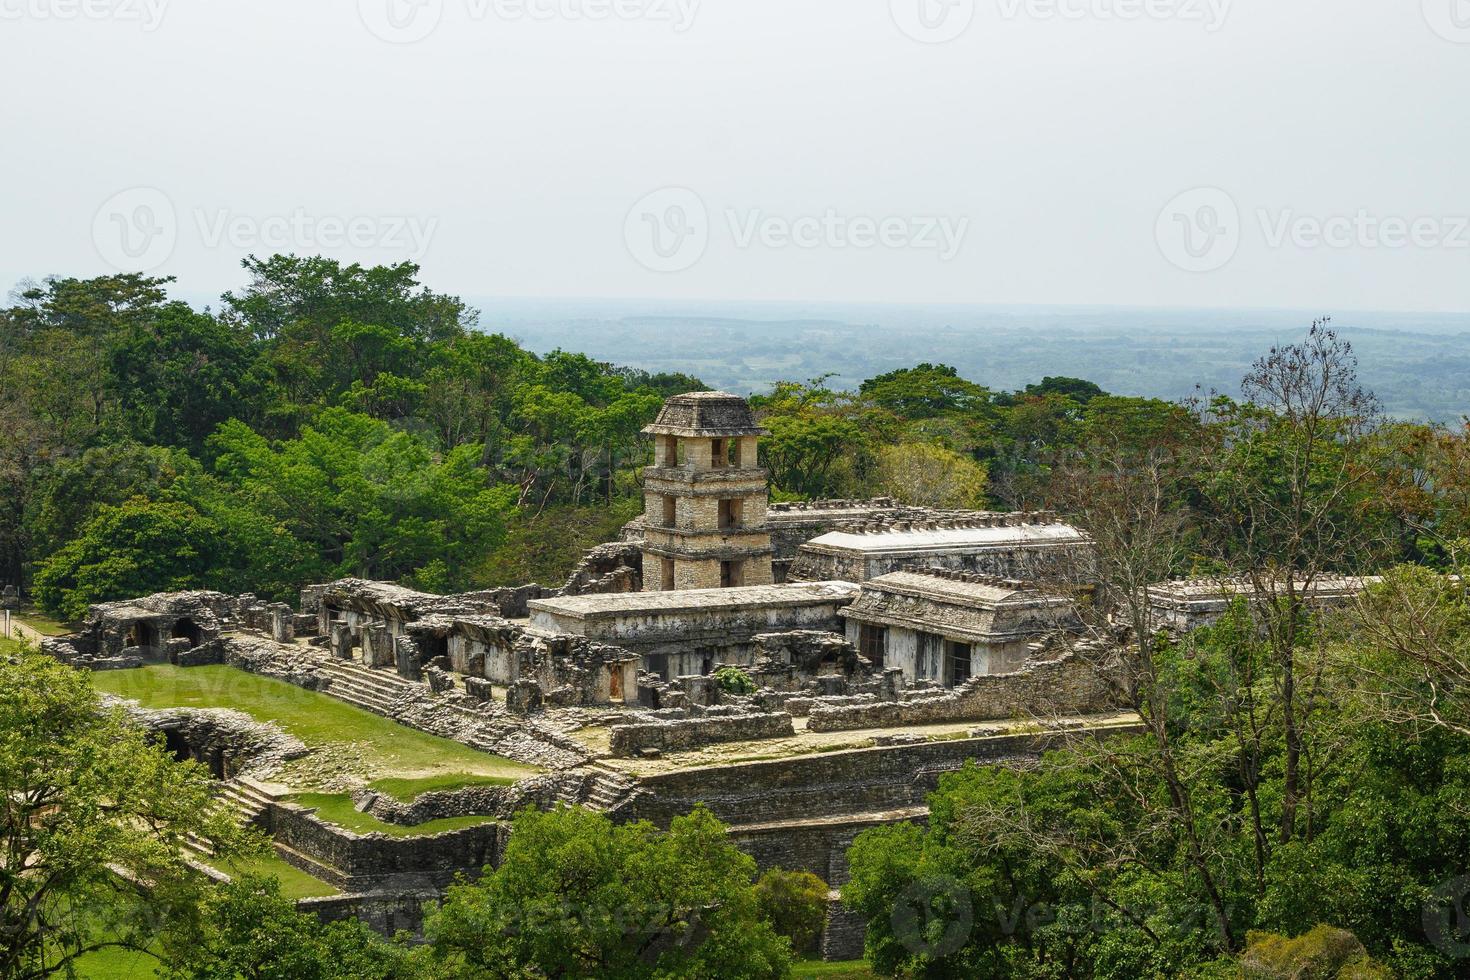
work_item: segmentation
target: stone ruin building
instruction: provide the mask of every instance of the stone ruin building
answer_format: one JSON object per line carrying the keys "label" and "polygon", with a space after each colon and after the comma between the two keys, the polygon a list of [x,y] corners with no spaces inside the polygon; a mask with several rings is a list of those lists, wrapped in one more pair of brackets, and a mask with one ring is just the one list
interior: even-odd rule
{"label": "stone ruin building", "polygon": [[[1222,617],[1234,602],[1242,600],[1252,605],[1260,601],[1254,583],[1242,578],[1198,578],[1176,580],[1152,586],[1147,591],[1150,613],[1156,624],[1181,632],[1185,632],[1209,625]],[[1317,578],[1305,588],[1305,600],[1308,605],[1321,609],[1340,608],[1350,603],[1381,578],[1330,575]]]}
{"label": "stone ruin building", "polygon": [[1072,630],[1079,622],[1072,599],[1030,587],[1019,581],[944,569],[923,569],[886,574],[864,583],[856,600],[842,611],[848,640],[874,665],[901,669],[907,685],[926,681],[946,688],[960,686],[976,675],[1007,674],[1019,669],[1037,652],[1039,640],[1052,632]]}
{"label": "stone ruin building", "polygon": [[[353,833],[319,818],[270,779],[304,748],[243,715],[193,709],[136,713],[178,754],[205,761],[222,781],[220,801],[273,837],[279,855],[345,893],[310,904],[324,918],[358,915],[381,929],[415,928],[422,905],[454,878],[496,862],[517,809],[570,803],[660,824],[702,802],[731,827],[732,839],[761,865],[812,871],[836,889],[846,878],[846,846],[866,826],[921,818],[940,775],[973,761],[1027,765],[1072,731],[1123,732],[1133,722],[1115,712],[1106,650],[1078,639],[1076,595],[1091,584],[1090,541],[1052,515],[936,511],[880,500],[768,505],[766,472],[758,466],[759,425],[744,400],[720,392],[671,398],[651,427],[656,461],[645,472],[645,512],[615,540],[592,550],[565,582],[440,596],[388,583],[349,579],[304,587],[298,605],[210,593],[165,595],[95,606],[78,635],[46,640],[45,652],[82,667],[125,670],[149,663],[218,664],[289,682],[418,729],[537,768],[537,774],[512,785],[428,793],[408,804],[360,787],[352,796],[360,809],[383,821],[411,825],[448,816],[482,816],[493,822],[423,838]],[[822,955],[847,959],[861,954],[861,930],[835,896]]]}
{"label": "stone ruin building", "polygon": [[654,592],[771,585],[773,547],[766,526],[768,491],[766,471],[758,466],[758,437],[764,434],[744,399],[718,391],[681,395],[668,400],[653,423],[642,431],[655,439],[655,463],[644,472],[645,500],[643,551],[644,590]]}

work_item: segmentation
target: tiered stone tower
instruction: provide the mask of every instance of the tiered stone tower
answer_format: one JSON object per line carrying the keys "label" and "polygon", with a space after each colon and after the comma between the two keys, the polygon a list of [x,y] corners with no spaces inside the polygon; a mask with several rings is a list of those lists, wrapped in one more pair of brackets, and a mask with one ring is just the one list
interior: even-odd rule
{"label": "tiered stone tower", "polygon": [[744,398],[722,392],[702,392],[676,396],[667,401],[653,424],[642,431],[655,437],[655,463],[645,471],[645,535],[643,571],[644,591],[703,589],[772,584],[772,547],[766,524],[768,497],[767,472],[757,465],[757,438],[763,434]]}

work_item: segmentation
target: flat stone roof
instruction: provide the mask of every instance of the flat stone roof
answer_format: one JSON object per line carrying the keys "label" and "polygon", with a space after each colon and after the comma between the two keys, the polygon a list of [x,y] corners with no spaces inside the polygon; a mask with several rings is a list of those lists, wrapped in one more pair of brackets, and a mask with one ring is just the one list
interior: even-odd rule
{"label": "flat stone roof", "polygon": [[[1254,596],[1256,590],[1252,582],[1245,578],[1200,578],[1166,582],[1148,586],[1148,593],[1152,598],[1182,602]],[[1314,597],[1348,596],[1362,592],[1369,586],[1382,581],[1381,577],[1339,576],[1319,576],[1304,591],[1306,595]]]}
{"label": "flat stone roof", "polygon": [[1053,600],[1065,603],[1065,598],[1048,595],[1021,583],[1006,584],[998,580],[974,581],[918,572],[896,572],[874,578],[864,584],[863,589],[890,592],[926,598],[934,598],[976,608],[992,608],[1003,603],[1018,605],[1043,604]]}
{"label": "flat stone roof", "polygon": [[1071,525],[1058,523],[878,531],[870,533],[847,531],[834,531],[811,540],[803,547],[830,553],[879,554],[916,552],[955,551],[1022,545],[1053,545],[1083,544],[1091,539]]}
{"label": "flat stone roof", "polygon": [[851,601],[860,589],[855,583],[831,581],[823,582],[752,586],[721,589],[605,594],[533,600],[528,603],[530,612],[584,620],[624,618],[629,616],[692,613],[706,611],[735,611],[751,608],[778,608]]}

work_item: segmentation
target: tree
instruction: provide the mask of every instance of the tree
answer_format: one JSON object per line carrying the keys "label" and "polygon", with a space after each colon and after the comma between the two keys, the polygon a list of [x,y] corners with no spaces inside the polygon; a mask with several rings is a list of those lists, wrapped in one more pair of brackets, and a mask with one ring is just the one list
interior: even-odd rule
{"label": "tree", "polygon": [[983,467],[966,457],[941,447],[922,443],[906,443],[895,446],[884,446],[879,449],[875,478],[879,489],[885,494],[907,504],[946,509],[971,509],[983,506],[986,488],[986,473]]}
{"label": "tree", "polygon": [[[1304,784],[1303,754],[1308,751],[1306,730],[1318,699],[1323,661],[1319,652],[1304,662],[1301,649],[1309,594],[1321,577],[1382,552],[1373,522],[1362,517],[1371,506],[1373,431],[1378,412],[1376,400],[1358,381],[1353,350],[1324,320],[1314,323],[1303,343],[1276,348],[1255,363],[1242,382],[1243,405],[1216,400],[1210,440],[1201,443],[1208,539],[1217,560],[1244,578],[1259,601],[1252,604],[1271,650],[1275,703],[1286,748],[1280,828],[1280,841],[1289,842],[1296,833],[1299,806],[1311,787]],[[1258,720],[1252,720],[1249,753],[1260,756]]]}
{"label": "tree", "polygon": [[987,405],[990,397],[989,390],[959,377],[955,367],[925,363],[915,367],[893,371],[862,382],[859,393],[878,405],[906,419],[930,418],[946,414],[963,414],[981,409]]}
{"label": "tree", "polygon": [[43,562],[35,577],[35,596],[46,611],[70,620],[81,619],[90,604],[168,591],[181,591],[207,587],[226,547],[220,528],[188,504],[135,498],[117,506],[103,506],[83,528],[81,534]]}
{"label": "tree", "polygon": [[416,974],[405,948],[387,943],[356,919],[324,924],[313,915],[297,911],[293,902],[281,897],[279,880],[245,876],[208,892],[199,910],[197,926],[185,935],[174,937],[165,955],[163,978],[176,980],[391,980]]}
{"label": "tree", "polygon": [[780,935],[788,939],[796,953],[810,955],[815,954],[826,922],[830,889],[826,882],[810,872],[773,868],[761,875],[755,886],[762,913]]}
{"label": "tree", "polygon": [[703,808],[673,820],[665,833],[644,822],[615,826],[604,814],[564,807],[551,813],[527,809],[517,816],[503,862],[477,882],[451,887],[441,908],[429,917],[425,930],[437,964],[459,977],[519,977],[527,974],[621,978],[668,976],[782,977],[790,970],[790,946],[762,917],[754,886],[755,863],[729,843],[724,826]]}
{"label": "tree", "polygon": [[223,855],[238,851],[243,842],[229,819],[209,806],[212,782],[203,766],[176,761],[118,709],[104,710],[84,674],[42,656],[25,653],[0,658],[0,853],[0,974],[16,980],[68,975],[79,956],[108,947],[146,949],[161,923],[175,917],[186,920],[210,883],[183,860],[180,850],[187,833],[211,838]]}

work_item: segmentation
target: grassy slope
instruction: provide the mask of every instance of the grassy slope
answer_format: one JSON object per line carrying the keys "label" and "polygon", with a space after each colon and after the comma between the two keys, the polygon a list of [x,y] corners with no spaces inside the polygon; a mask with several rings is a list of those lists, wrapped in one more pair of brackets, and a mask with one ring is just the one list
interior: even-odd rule
{"label": "grassy slope", "polygon": [[180,668],[169,665],[157,665],[135,670],[103,672],[94,676],[97,689],[137,701],[150,708],[177,707],[231,708],[276,724],[312,748],[348,743],[370,777],[387,778],[433,787],[443,781],[480,782],[509,781],[529,775],[535,769],[448,740],[422,733],[323,695],[287,683],[223,666]]}

